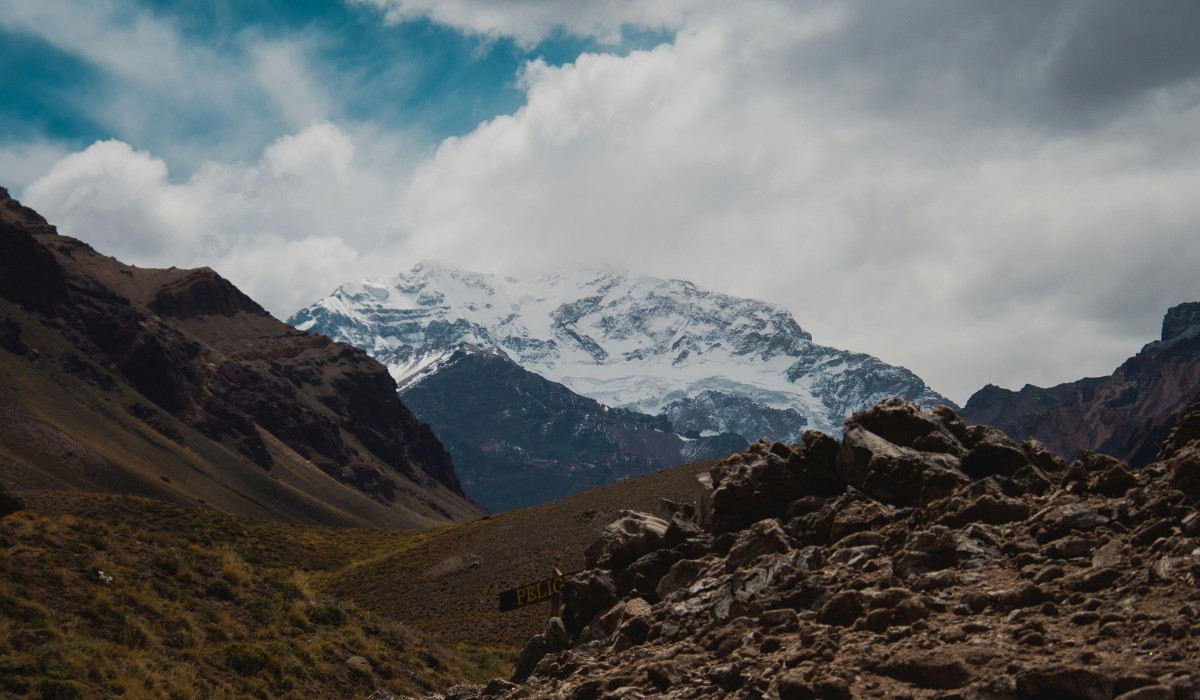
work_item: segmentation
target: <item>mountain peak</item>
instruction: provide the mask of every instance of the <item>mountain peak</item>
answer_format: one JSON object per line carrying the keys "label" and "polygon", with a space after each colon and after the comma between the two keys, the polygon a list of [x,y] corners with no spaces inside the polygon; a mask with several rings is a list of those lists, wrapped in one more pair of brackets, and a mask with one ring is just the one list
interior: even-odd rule
{"label": "mountain peak", "polygon": [[[462,343],[498,349],[524,368],[607,405],[659,415],[676,402],[705,395],[705,405],[736,406],[741,404],[721,397],[742,396],[773,412],[793,410],[809,418],[811,427],[837,432],[845,415],[892,394],[930,404],[950,403],[905,369],[889,366],[873,357],[816,345],[788,310],[770,303],[708,290],[687,281],[613,270],[562,270],[524,279],[468,271],[436,261],[425,260],[385,283],[370,280],[347,286],[294,315],[288,322],[359,346],[388,363],[399,385],[411,388],[446,350]],[[695,429],[725,431],[725,420]],[[798,440],[804,426],[798,423],[793,434],[776,436]]]}
{"label": "mountain peak", "polygon": [[1181,336],[1194,327],[1200,326],[1200,302],[1188,302],[1171,307],[1166,313],[1163,320],[1161,340],[1165,342]]}

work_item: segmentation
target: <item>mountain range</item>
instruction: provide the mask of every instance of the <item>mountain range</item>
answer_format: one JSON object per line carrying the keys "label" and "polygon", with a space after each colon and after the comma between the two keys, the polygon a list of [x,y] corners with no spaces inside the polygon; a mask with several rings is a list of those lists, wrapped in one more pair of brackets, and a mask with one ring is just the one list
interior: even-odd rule
{"label": "mountain range", "polygon": [[1138,467],[1155,461],[1159,447],[1188,405],[1200,398],[1200,302],[1188,302],[1171,307],[1164,316],[1160,338],[1145,345],[1139,353],[1125,361],[1110,376],[1086,378],[1048,388],[1026,385],[1017,392],[989,385],[972,395],[961,413],[967,422],[991,424],[1017,438],[1036,438],[1056,453],[1068,458],[1081,449],[1089,449],[1118,457]]}
{"label": "mountain range", "polygon": [[449,455],[434,434],[403,405],[386,370],[360,350],[285,326],[211,269],[148,269],[123,264],[63,234],[0,189],[0,482],[15,491],[93,491],[145,496],[173,503],[208,506],[233,514],[297,522],[395,529],[428,526],[477,517],[484,511],[463,494]]}
{"label": "mountain range", "polygon": [[[523,477],[548,475],[547,465],[581,488],[615,477],[724,454],[762,436],[796,443],[809,428],[839,435],[844,416],[895,395],[926,405],[951,404],[913,373],[870,356],[816,344],[787,311],[775,305],[701,289],[689,282],[607,271],[564,271],[526,280],[477,273],[426,260],[392,279],[351,282],[289,318],[291,325],[362,348],[388,367],[403,397],[421,419],[430,422],[453,456],[466,490],[491,508],[533,503],[564,494],[565,483],[554,486]],[[563,440],[585,441],[554,426],[569,423],[593,438],[600,450],[564,449]],[[495,489],[500,481],[525,484],[520,492],[502,496]],[[573,416],[585,404],[596,420],[578,421]],[[539,411],[513,411],[536,395]],[[477,390],[505,400],[479,401],[472,397]],[[482,382],[480,365],[491,368]],[[513,440],[518,433],[538,440]]]}

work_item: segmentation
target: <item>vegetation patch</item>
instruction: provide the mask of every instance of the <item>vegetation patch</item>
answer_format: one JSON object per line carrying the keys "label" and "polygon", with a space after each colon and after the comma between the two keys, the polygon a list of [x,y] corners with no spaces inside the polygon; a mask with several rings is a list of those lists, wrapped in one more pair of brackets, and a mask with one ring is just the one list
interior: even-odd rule
{"label": "vegetation patch", "polygon": [[396,695],[421,695],[465,681],[482,682],[511,673],[513,653],[443,642],[328,594],[325,583],[343,571],[386,556],[429,536],[425,533],[401,533],[300,526],[242,519],[209,511],[185,509],[134,497],[21,494],[27,508],[0,519],[0,686],[0,695],[58,698],[123,697],[133,698],[354,697],[384,690]]}

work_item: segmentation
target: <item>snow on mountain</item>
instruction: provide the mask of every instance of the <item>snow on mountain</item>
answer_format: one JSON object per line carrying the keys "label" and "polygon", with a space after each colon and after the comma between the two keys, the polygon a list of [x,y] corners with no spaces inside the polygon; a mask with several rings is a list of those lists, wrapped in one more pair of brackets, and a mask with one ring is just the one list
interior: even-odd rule
{"label": "snow on mountain", "polygon": [[330,296],[297,313],[288,321],[302,330],[312,330],[361,347],[387,365],[403,391],[431,374],[462,344],[501,351],[523,367],[604,404],[683,420],[680,429],[709,435],[730,430],[781,430],[784,423],[793,425],[785,434],[765,435],[774,439],[795,440],[809,428],[839,434],[844,416],[894,394],[928,406],[951,402],[928,388],[916,374],[873,357],[815,344],[787,310],[767,303],[702,289],[689,282],[606,271],[565,271],[526,280],[477,273],[426,260],[389,281],[367,280],[341,286]]}

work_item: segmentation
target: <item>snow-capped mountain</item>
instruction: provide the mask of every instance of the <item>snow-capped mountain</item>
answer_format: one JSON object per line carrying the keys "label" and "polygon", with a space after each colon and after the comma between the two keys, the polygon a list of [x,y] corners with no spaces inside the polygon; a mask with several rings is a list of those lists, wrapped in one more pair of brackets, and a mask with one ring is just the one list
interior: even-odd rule
{"label": "snow-capped mountain", "polygon": [[390,280],[369,280],[348,284],[289,319],[296,328],[315,331],[361,347],[388,366],[403,392],[436,372],[462,344],[498,350],[526,369],[606,405],[669,417],[678,429],[703,435],[736,432],[751,440],[760,437],[796,441],[806,428],[839,434],[844,416],[893,395],[927,405],[952,404],[905,368],[889,365],[876,358],[816,344],[785,308],[702,289],[689,282],[611,272],[560,272],[528,280],[475,273],[427,260]]}

